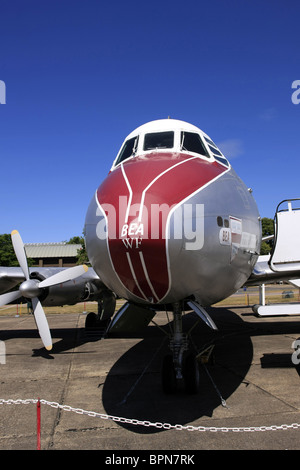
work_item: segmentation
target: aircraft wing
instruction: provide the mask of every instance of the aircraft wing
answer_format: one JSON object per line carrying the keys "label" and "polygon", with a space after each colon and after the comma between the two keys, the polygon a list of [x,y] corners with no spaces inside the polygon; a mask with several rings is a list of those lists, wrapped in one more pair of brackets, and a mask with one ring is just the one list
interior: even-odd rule
{"label": "aircraft wing", "polygon": [[291,270],[288,268],[285,270],[275,271],[271,268],[270,263],[270,255],[263,255],[259,256],[258,260],[254,267],[253,271],[251,275],[245,284],[245,286],[265,284],[274,282],[285,281],[297,284],[297,280],[300,285],[300,270]]}
{"label": "aircraft wing", "polygon": [[0,294],[4,293],[12,289],[21,282],[25,280],[25,277],[21,268],[17,267],[0,267]]}
{"label": "aircraft wing", "polygon": [[[40,336],[45,347],[48,351],[52,349],[52,341],[51,334],[44,310],[42,306],[54,306],[73,305],[80,302],[94,300],[98,301],[98,313],[102,317],[99,319],[110,317],[115,311],[116,298],[113,292],[109,291],[96,274],[93,268],[89,268],[85,265],[80,265],[67,268],[41,267],[29,268],[23,241],[21,235],[17,230],[12,230],[11,235],[12,243],[16,257],[19,263],[20,267],[0,267],[0,305],[4,306],[8,304],[30,300],[35,320]],[[99,304],[103,305],[102,312],[99,312]]]}
{"label": "aircraft wing", "polygon": [[[93,269],[89,268],[87,272],[73,280],[62,283],[57,286],[50,287],[44,292],[43,305],[51,305],[55,306],[64,305],[72,305],[80,301],[93,300],[98,300],[106,288]],[[0,267],[0,295],[9,291],[14,290],[14,288],[25,280],[25,275],[20,267]],[[42,267],[31,267],[29,269],[30,277],[42,281],[67,269],[68,268]]]}
{"label": "aircraft wing", "polygon": [[296,287],[300,288],[300,279],[293,279],[295,280],[291,280],[290,283]]}

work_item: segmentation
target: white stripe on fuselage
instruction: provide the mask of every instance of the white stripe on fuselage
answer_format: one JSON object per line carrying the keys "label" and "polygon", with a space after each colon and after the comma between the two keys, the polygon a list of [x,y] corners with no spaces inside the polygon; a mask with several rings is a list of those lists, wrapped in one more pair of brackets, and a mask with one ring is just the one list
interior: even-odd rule
{"label": "white stripe on fuselage", "polygon": [[[231,166],[224,171],[189,195],[172,208],[167,218],[165,238],[166,240],[166,253],[168,276],[169,283],[167,293],[160,299],[159,299],[154,289],[148,274],[148,272],[142,250],[139,253],[142,266],[149,288],[158,302],[162,302],[166,297],[170,291],[171,287],[171,275],[169,254],[168,239],[169,226],[171,217],[175,210],[198,193],[213,183],[222,176],[226,174],[231,168]],[[146,193],[151,186],[161,177],[168,172],[174,169],[178,166],[200,157],[191,157],[174,165],[163,171],[152,180],[143,191],[141,197],[138,221],[141,222]],[[129,198],[125,218],[125,223],[128,222],[129,215],[133,197],[133,191],[126,174],[124,167],[122,162],[121,166],[122,174],[126,183],[129,193]],[[129,252],[126,253],[128,264],[134,280],[141,294],[143,299],[148,300],[141,288],[136,277],[135,272],[131,260]],[[121,281],[118,275],[118,278],[127,291],[128,290]],[[112,262],[113,270],[117,273]],[[111,257],[110,255],[111,263],[112,261]]]}

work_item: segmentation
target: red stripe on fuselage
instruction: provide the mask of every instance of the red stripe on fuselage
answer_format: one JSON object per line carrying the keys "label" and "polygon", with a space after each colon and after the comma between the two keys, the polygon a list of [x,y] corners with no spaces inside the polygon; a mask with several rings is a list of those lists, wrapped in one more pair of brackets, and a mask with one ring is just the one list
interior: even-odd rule
{"label": "red stripe on fuselage", "polygon": [[[149,155],[135,158],[124,162],[123,169],[119,167],[111,172],[99,188],[97,194],[99,203],[106,212],[108,224],[108,242],[111,259],[115,270],[119,278],[125,287],[136,296],[145,300],[152,298],[155,303],[165,296],[169,287],[169,278],[166,247],[166,224],[168,216],[173,207],[201,188],[227,170],[216,162],[208,162],[198,157],[194,158],[186,154],[154,153]],[[159,213],[158,206],[163,205],[163,216],[157,217]]]}

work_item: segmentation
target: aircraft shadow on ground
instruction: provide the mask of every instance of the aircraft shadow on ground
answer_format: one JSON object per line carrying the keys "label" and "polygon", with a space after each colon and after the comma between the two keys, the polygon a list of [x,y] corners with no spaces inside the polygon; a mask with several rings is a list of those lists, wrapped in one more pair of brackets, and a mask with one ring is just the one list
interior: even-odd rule
{"label": "aircraft shadow on ground", "polygon": [[[103,386],[102,400],[107,414],[119,417],[145,421],[184,425],[190,423],[203,416],[212,416],[214,409],[221,405],[221,398],[225,400],[237,389],[244,379],[252,362],[253,352],[251,337],[252,329],[236,315],[229,310],[222,309],[211,309],[210,313],[216,323],[221,328],[218,333],[213,332],[201,321],[193,331],[192,338],[197,348],[211,342],[215,343],[213,364],[200,365],[200,389],[198,393],[190,395],[184,390],[184,386],[179,387],[175,394],[165,394],[162,389],[161,382],[161,366],[164,355],[168,353],[168,346],[163,334],[154,329],[151,335],[151,327],[147,327],[148,335],[143,340],[125,353],[112,367]],[[118,424],[136,433],[156,433],[165,430],[157,428],[123,423]],[[195,314],[189,314],[183,319],[184,331],[188,330],[195,319]],[[131,373],[124,373],[129,369]]]}
{"label": "aircraft shadow on ground", "polygon": [[[40,338],[37,328],[18,329],[0,330],[0,340],[7,341],[19,338],[26,339],[30,349],[32,344],[31,340],[38,340],[40,347],[32,349],[32,357],[42,357],[45,359],[55,359],[55,356],[66,353],[67,354],[72,354],[75,346],[80,346],[80,344],[93,343],[99,341],[99,337],[90,338],[76,328],[51,328],[51,336],[53,340],[53,348],[51,351],[47,351],[44,347]],[[89,350],[84,352],[80,352],[80,354],[90,354]]]}
{"label": "aircraft shadow on ground", "polygon": [[[185,425],[205,416],[210,417],[215,409],[221,405],[221,396],[225,401],[231,396],[244,380],[252,362],[253,350],[251,337],[256,336],[299,334],[299,322],[282,320],[247,322],[247,314],[243,319],[228,308],[212,308],[208,311],[220,330],[215,333],[200,321],[192,332],[192,338],[197,348],[214,341],[214,364],[200,365],[200,391],[194,395],[187,394],[182,386],[175,394],[167,395],[162,391],[161,380],[161,366],[164,355],[169,352],[166,337],[156,326],[148,326],[143,333],[129,336],[143,339],[124,354],[120,358],[111,368],[104,384],[99,384],[99,400],[102,400],[106,413],[114,416],[144,421]],[[82,344],[106,341],[88,337],[80,328],[53,328],[51,331],[53,338],[60,338],[54,344],[53,350],[48,353],[43,347],[33,350],[33,356],[39,356],[49,360],[60,354],[88,354],[90,351],[74,351],[74,346],[78,347]],[[273,354],[261,354],[261,368],[295,367],[300,376],[300,367],[292,364],[290,353],[278,355],[275,350]],[[0,331],[0,339],[6,341],[17,337],[26,339],[39,338],[38,333],[35,329],[10,329]],[[161,432],[165,429],[128,424],[119,422],[118,424],[135,432],[144,434]],[[184,331],[188,331],[197,319],[195,314],[189,313],[183,320]]]}

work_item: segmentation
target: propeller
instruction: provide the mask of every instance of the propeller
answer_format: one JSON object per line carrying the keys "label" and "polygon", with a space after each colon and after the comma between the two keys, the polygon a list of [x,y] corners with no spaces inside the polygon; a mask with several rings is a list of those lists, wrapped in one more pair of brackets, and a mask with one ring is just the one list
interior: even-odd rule
{"label": "propeller", "polygon": [[38,281],[37,279],[30,279],[29,269],[23,242],[18,231],[14,230],[11,234],[11,237],[14,250],[19,263],[25,277],[25,281],[19,286],[19,290],[0,295],[0,305],[5,305],[23,296],[27,298],[31,299],[36,323],[40,336],[46,349],[51,351],[52,347],[52,341],[50,331],[44,310],[38,297],[41,293],[41,289],[63,283],[78,277],[87,272],[88,268],[86,265],[76,266],[66,269],[42,281]]}

